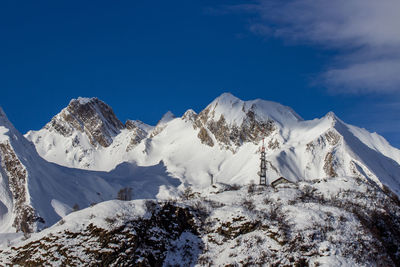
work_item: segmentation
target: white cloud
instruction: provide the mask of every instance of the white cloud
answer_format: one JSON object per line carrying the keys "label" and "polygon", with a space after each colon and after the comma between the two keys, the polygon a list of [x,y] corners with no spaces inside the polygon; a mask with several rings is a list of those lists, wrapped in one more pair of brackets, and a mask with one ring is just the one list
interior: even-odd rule
{"label": "white cloud", "polygon": [[393,92],[400,91],[400,60],[391,60],[386,59],[378,61],[369,61],[350,64],[342,68],[331,69],[322,74],[320,80],[331,88],[330,90],[336,90],[333,92],[342,93],[346,93],[350,92],[354,93],[373,92],[382,92],[380,91]]}
{"label": "white cloud", "polygon": [[322,73],[318,81],[323,82],[332,92],[347,93],[393,92],[400,92],[400,0],[261,0],[251,4],[231,6],[231,10],[251,12],[257,14],[257,19],[251,23],[250,30],[254,33],[262,35],[280,37],[295,43],[302,42],[316,44],[328,49],[334,49],[339,51],[339,56],[328,66],[326,72]]}

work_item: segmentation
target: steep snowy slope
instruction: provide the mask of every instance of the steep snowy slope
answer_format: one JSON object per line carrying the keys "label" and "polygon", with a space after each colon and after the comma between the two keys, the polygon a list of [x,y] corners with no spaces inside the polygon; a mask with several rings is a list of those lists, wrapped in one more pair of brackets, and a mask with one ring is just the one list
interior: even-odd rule
{"label": "steep snowy slope", "polygon": [[169,176],[163,163],[158,163],[153,166],[141,167],[131,163],[125,163],[118,165],[112,172],[97,172],[68,168],[47,162],[38,155],[33,144],[23,137],[8,120],[4,112],[0,108],[0,233],[20,231],[31,232],[53,224],[74,209],[87,207],[92,204],[115,198],[121,188],[131,188],[134,198],[158,198],[168,197],[174,192],[174,188],[180,184],[179,180]]}
{"label": "steep snowy slope", "polygon": [[[74,131],[81,141],[74,143],[72,137],[66,138],[47,126],[38,132],[28,132],[27,137],[34,142],[41,156],[50,161],[65,165],[96,170],[109,170],[123,161],[135,162],[142,166],[154,165],[163,159],[169,172],[190,184],[201,187],[209,185],[211,180],[229,183],[247,184],[252,180],[256,181],[259,162],[258,150],[264,140],[267,150],[267,175],[269,182],[281,176],[285,177],[293,181],[319,179],[324,177],[347,176],[363,177],[381,185],[386,185],[398,194],[400,193],[400,150],[390,146],[384,138],[343,122],[330,112],[323,118],[305,121],[290,108],[277,103],[261,100],[243,101],[228,93],[224,93],[209,104],[204,110],[197,114],[192,110],[188,110],[181,118],[176,118],[168,112],[154,129],[138,127],[139,131],[133,133],[136,139],[129,136],[130,132],[127,126],[116,135],[111,137],[112,141],[108,147],[94,146],[87,146],[90,134]],[[87,151],[79,156],[77,151]],[[133,146],[128,145],[135,139]],[[90,100],[80,105],[86,105]]]}

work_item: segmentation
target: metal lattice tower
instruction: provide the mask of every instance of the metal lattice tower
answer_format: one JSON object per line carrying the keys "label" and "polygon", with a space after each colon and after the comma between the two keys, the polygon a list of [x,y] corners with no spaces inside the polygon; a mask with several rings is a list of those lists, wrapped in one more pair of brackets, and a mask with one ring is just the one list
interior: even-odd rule
{"label": "metal lattice tower", "polygon": [[263,143],[260,152],[261,152],[260,163],[260,170],[258,174],[259,174],[260,179],[259,184],[262,185],[266,185],[266,166],[265,149],[264,140],[263,138]]}

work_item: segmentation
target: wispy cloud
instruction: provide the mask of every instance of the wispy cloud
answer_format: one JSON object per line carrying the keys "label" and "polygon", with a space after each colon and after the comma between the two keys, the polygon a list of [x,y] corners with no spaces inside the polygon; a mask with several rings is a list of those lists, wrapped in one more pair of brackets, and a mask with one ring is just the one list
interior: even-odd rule
{"label": "wispy cloud", "polygon": [[293,43],[308,43],[320,46],[325,49],[334,49],[340,53],[319,77],[318,82],[324,84],[331,92],[344,93],[400,92],[400,0],[394,0],[260,0],[249,4],[230,6],[226,8],[231,11],[248,12],[256,15],[249,27],[250,31],[256,34],[282,38]]}

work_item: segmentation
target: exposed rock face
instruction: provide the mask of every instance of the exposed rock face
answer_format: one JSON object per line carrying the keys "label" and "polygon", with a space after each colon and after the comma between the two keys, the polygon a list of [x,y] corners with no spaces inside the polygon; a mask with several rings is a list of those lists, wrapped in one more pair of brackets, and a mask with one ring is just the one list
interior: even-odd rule
{"label": "exposed rock face", "polygon": [[211,147],[215,146],[214,145],[214,143],[212,139],[209,135],[207,131],[204,127],[202,127],[199,132],[198,134],[198,138],[200,139],[202,143],[207,145]]}
{"label": "exposed rock face", "polygon": [[218,121],[215,121],[211,120],[207,123],[207,127],[214,136],[218,142],[224,144],[228,146],[230,145],[230,139],[231,135],[230,134],[230,130],[227,124],[223,115],[221,115]]}
{"label": "exposed rock face", "polygon": [[182,120],[187,121],[185,122],[192,121],[190,122],[195,122],[196,119],[198,115],[197,114],[194,110],[190,109],[186,111],[182,117]]}
{"label": "exposed rock face", "polygon": [[[195,121],[194,126],[196,128],[200,128],[201,132],[202,127],[206,127],[214,136],[218,143],[227,149],[235,150],[235,148],[247,142],[251,142],[255,144],[262,140],[262,138],[269,136],[276,128],[274,121],[270,119],[264,121],[257,117],[254,111],[255,105],[246,112],[243,103],[242,111],[246,113],[240,125],[234,123],[229,125],[222,113],[218,119],[219,120],[215,120],[215,113],[211,106],[208,107],[200,113]],[[205,136],[203,131],[201,134],[199,131],[199,138]],[[204,138],[202,140],[203,143]]]}
{"label": "exposed rock face", "polygon": [[331,130],[326,133],[325,134],[325,138],[328,143],[332,146],[334,146],[339,143],[340,139],[340,135],[335,131]]}
{"label": "exposed rock face", "polygon": [[338,176],[335,170],[335,165],[333,152],[328,152],[325,157],[324,162],[324,170],[327,175],[327,176],[332,177],[336,177]]}
{"label": "exposed rock face", "polygon": [[246,114],[246,118],[243,122],[239,130],[239,137],[235,137],[235,143],[238,145],[244,142],[250,142],[257,143],[264,137],[268,136],[276,129],[275,124],[273,120],[262,121],[257,119],[253,110],[249,110]]}
{"label": "exposed rock face", "polygon": [[33,225],[38,218],[35,215],[34,209],[30,206],[27,198],[28,194],[26,191],[26,187],[28,174],[25,168],[20,161],[12,148],[8,142],[4,143],[0,143],[0,156],[1,166],[4,171],[8,181],[9,186],[12,196],[14,207],[15,218],[13,224],[17,231],[21,231],[25,233],[33,232],[34,228]]}
{"label": "exposed rock face", "polygon": [[271,140],[268,142],[268,148],[272,150],[277,149],[281,148],[280,147],[280,146],[279,142],[275,139]]}
{"label": "exposed rock face", "polygon": [[128,120],[125,124],[125,128],[129,130],[131,134],[131,138],[129,143],[126,149],[127,152],[131,150],[136,146],[144,139],[147,137],[147,133],[144,129],[140,128],[137,121]]}
{"label": "exposed rock face", "polygon": [[306,147],[307,151],[312,152],[317,148],[322,149],[320,148],[330,147],[334,147],[339,144],[341,137],[341,135],[334,129],[330,129],[330,130],[320,136],[315,140],[307,144]]}
{"label": "exposed rock face", "polygon": [[73,99],[66,108],[62,110],[62,112],[55,116],[45,127],[46,129],[55,131],[64,136],[71,136],[75,130],[86,133],[92,145],[95,146],[99,145],[103,147],[108,147],[112,142],[112,138],[119,133],[124,126],[115,115],[112,109],[108,105],[96,98],[86,99],[79,98],[77,99]]}
{"label": "exposed rock face", "polygon": [[[329,177],[338,177],[337,170],[342,167],[340,161],[337,157],[336,152],[339,147],[342,136],[333,128],[321,135],[315,140],[311,142],[306,145],[306,150],[314,155],[314,160],[317,161],[319,160],[316,155],[322,153],[326,154],[323,160],[323,165],[322,167],[325,174]],[[334,124],[331,126],[334,127]],[[331,116],[330,114],[327,115]]]}

